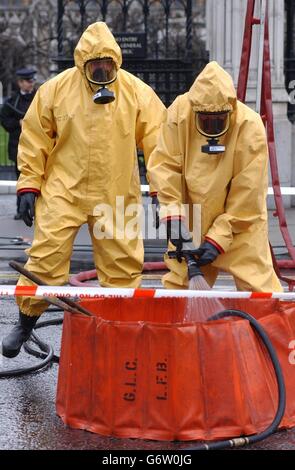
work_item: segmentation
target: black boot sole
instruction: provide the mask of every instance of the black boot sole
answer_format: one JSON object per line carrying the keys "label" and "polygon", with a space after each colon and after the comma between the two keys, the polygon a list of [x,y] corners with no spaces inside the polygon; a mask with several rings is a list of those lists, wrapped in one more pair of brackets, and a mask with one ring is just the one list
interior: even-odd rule
{"label": "black boot sole", "polygon": [[2,345],[1,352],[3,356],[9,358],[13,358],[17,356],[20,353],[21,347],[16,350],[6,349],[5,346]]}

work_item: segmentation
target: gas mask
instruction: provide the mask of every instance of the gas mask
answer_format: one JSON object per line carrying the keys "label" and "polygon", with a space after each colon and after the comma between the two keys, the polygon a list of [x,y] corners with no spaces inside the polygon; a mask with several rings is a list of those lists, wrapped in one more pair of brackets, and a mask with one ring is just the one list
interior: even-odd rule
{"label": "gas mask", "polygon": [[110,103],[115,100],[114,93],[107,88],[106,85],[110,84],[116,80],[117,76],[117,72],[116,65],[112,58],[101,58],[99,59],[89,60],[85,65],[85,74],[87,79],[91,84],[100,86],[100,87],[93,97],[93,101],[97,104],[106,104]]}
{"label": "gas mask", "polygon": [[225,145],[218,145],[218,139],[222,136],[228,131],[230,122],[230,118],[229,111],[221,112],[197,112],[195,117],[196,121],[196,127],[199,133],[206,137],[208,141],[207,145],[202,146],[202,152],[210,155],[219,154],[225,152]]}

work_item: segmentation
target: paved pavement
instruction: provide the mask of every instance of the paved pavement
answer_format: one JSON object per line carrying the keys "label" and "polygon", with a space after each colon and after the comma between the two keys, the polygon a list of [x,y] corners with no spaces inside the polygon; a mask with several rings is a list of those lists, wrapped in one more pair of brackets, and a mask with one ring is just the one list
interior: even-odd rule
{"label": "paved pavement", "polygon": [[[147,441],[131,439],[118,439],[103,437],[87,432],[67,428],[55,414],[55,396],[58,367],[56,363],[51,367],[27,376],[0,380],[0,449],[92,449],[115,450],[135,450],[139,449],[154,450],[179,450],[191,447],[193,443],[182,443]],[[27,228],[22,221],[14,221],[13,217],[15,206],[15,195],[0,195],[0,236],[32,238],[32,229]],[[24,252],[9,243],[8,247],[0,250],[0,284],[17,282],[15,274],[9,267],[8,263],[11,258],[25,260]],[[286,450],[295,449],[295,430],[278,432],[262,443],[249,447],[253,449],[275,449]],[[0,299],[0,338],[6,334],[17,317],[17,309],[13,299]],[[35,358],[22,351],[19,357],[11,360],[5,359],[0,354],[0,369],[17,368],[38,362]],[[55,353],[59,355],[61,331],[61,326],[53,326],[40,330],[40,337],[54,346]],[[84,269],[89,269],[92,263],[91,252],[83,253],[76,251],[73,256],[71,268],[72,272],[77,272]],[[269,233],[271,242],[275,247],[283,244],[276,221],[270,212]],[[287,220],[289,224],[290,231],[295,239],[295,209],[287,210]],[[83,227],[76,240],[76,244],[90,244],[87,228]],[[222,276],[219,280],[218,289],[225,285],[233,289],[232,281]],[[44,319],[59,317],[59,313],[45,313]],[[284,252],[283,248],[277,251]]]}

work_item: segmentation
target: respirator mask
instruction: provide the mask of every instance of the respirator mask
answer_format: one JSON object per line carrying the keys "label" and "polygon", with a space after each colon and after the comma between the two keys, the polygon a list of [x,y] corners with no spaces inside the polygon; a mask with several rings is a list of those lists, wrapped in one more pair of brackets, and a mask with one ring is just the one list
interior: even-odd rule
{"label": "respirator mask", "polygon": [[195,119],[196,127],[199,133],[206,137],[208,141],[207,145],[202,146],[202,152],[210,155],[224,153],[225,151],[225,145],[218,145],[218,139],[222,136],[228,131],[230,122],[230,118],[229,111],[223,111],[221,112],[196,112]]}
{"label": "respirator mask", "polygon": [[98,59],[89,60],[85,65],[85,74],[87,79],[91,84],[96,85],[100,87],[93,97],[93,101],[97,104],[106,104],[110,103],[115,100],[115,96],[113,92],[109,90],[106,86],[110,84],[116,80],[117,76],[117,72],[116,65],[112,58],[102,58]]}

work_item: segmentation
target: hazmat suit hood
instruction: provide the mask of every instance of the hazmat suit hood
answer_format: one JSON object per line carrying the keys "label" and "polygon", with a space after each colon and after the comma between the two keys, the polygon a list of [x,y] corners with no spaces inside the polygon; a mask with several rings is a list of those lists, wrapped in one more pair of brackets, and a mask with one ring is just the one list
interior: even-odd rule
{"label": "hazmat suit hood", "polygon": [[233,82],[231,76],[215,61],[209,63],[199,75],[189,90],[188,97],[194,112],[211,112],[232,111],[236,107],[237,97]]}
{"label": "hazmat suit hood", "polygon": [[113,59],[116,65],[117,70],[121,67],[122,61],[122,57],[121,50],[110,30],[104,22],[97,22],[90,25],[83,33],[75,49],[74,56],[75,64],[84,76],[84,66],[87,61],[99,58],[109,57]]}

